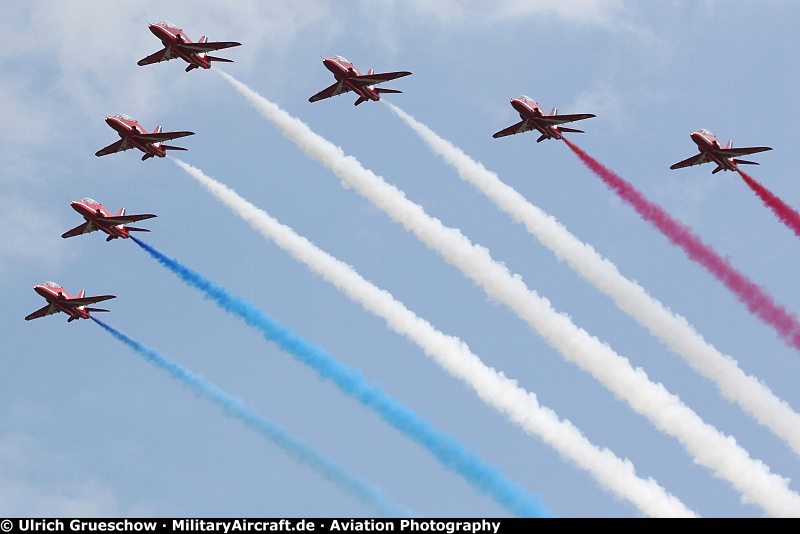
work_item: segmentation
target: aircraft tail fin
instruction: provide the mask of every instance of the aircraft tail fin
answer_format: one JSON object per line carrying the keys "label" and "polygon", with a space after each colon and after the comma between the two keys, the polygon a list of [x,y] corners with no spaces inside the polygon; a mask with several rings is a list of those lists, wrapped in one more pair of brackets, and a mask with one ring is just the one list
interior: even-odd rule
{"label": "aircraft tail fin", "polygon": [[185,72],[189,72],[194,69],[198,68],[199,67],[195,64],[190,64],[185,68]]}
{"label": "aircraft tail fin", "polygon": [[559,127],[559,131],[563,132],[576,133],[586,133],[582,130],[576,129],[560,126]]}
{"label": "aircraft tail fin", "polygon": [[355,101],[354,105],[357,106],[366,101],[367,101],[367,98],[362,96]]}
{"label": "aircraft tail fin", "polygon": [[731,149],[732,147],[732,140],[729,140],[725,148],[727,149]]}
{"label": "aircraft tail fin", "polygon": [[542,134],[537,140],[537,143],[539,143],[549,138],[550,137],[546,134]]}
{"label": "aircraft tail fin", "polygon": [[144,161],[148,159],[153,157],[153,154],[147,153],[142,156],[141,160]]}
{"label": "aircraft tail fin", "polygon": [[85,295],[85,290],[83,289],[81,289],[76,298],[83,298]]}
{"label": "aircraft tail fin", "polygon": [[553,116],[557,114],[557,107],[554,107],[551,112],[550,115]]}
{"label": "aircraft tail fin", "polygon": [[380,94],[383,93],[402,93],[402,91],[393,89],[381,88],[377,87],[376,86],[375,91]]}
{"label": "aircraft tail fin", "polygon": [[739,164],[760,165],[758,164],[760,163],[751,161],[738,159],[733,159],[733,162],[738,165]]}
{"label": "aircraft tail fin", "polygon": [[77,319],[78,319],[78,317],[72,316],[70,316],[67,320],[68,323],[73,321]]}
{"label": "aircraft tail fin", "polygon": [[162,129],[162,127],[163,126],[159,125],[158,126],[157,125],[152,133],[157,134],[157,133],[161,133]]}
{"label": "aircraft tail fin", "polygon": [[715,174],[725,169],[724,168],[724,167],[720,165],[718,165],[712,172],[712,174]]}
{"label": "aircraft tail fin", "polygon": [[198,41],[198,43],[206,43],[207,41],[207,36],[202,36]]}
{"label": "aircraft tail fin", "polygon": [[123,216],[125,213],[125,208],[123,207],[122,209],[121,207],[116,216]]}
{"label": "aircraft tail fin", "polygon": [[367,75],[371,75],[374,74],[374,69],[372,68],[370,68],[367,73]]}
{"label": "aircraft tail fin", "polygon": [[112,240],[117,238],[117,236],[115,235],[108,235],[110,236],[106,237],[106,241],[108,242],[112,241]]}
{"label": "aircraft tail fin", "polygon": [[234,61],[229,59],[223,58],[207,55],[206,58],[207,59],[212,62],[222,62],[233,63]]}

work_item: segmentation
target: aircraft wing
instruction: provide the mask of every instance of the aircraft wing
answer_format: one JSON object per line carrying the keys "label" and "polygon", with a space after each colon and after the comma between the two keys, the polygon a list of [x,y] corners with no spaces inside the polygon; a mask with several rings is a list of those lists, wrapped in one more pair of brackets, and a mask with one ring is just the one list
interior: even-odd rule
{"label": "aircraft wing", "polygon": [[60,302],[61,305],[66,305],[72,307],[78,307],[87,305],[115,298],[117,297],[113,295],[100,295],[98,296],[94,296],[68,299]]}
{"label": "aircraft wing", "polygon": [[692,166],[704,164],[712,161],[710,157],[706,153],[702,152],[701,153],[681,161],[670,166],[670,169],[674,170],[677,169]]}
{"label": "aircraft wing", "polygon": [[96,156],[102,156],[122,151],[128,150],[134,148],[127,143],[127,139],[123,138],[116,142],[111,144],[95,153]]}
{"label": "aircraft wing", "polygon": [[535,127],[531,122],[527,120],[523,120],[515,124],[493,134],[493,138],[498,138],[502,137],[526,132],[534,129]]}
{"label": "aircraft wing", "polygon": [[342,81],[338,81],[309,98],[309,102],[314,102],[348,92],[350,90]]}
{"label": "aircraft wing", "polygon": [[558,125],[562,124],[596,117],[596,115],[592,114],[570,114],[568,115],[553,115],[537,117],[536,121],[537,120],[543,123],[550,125]]}
{"label": "aircraft wing", "polygon": [[54,314],[58,312],[54,305],[48,304],[38,310],[35,311],[25,317],[26,321],[35,319]]}
{"label": "aircraft wing", "polygon": [[206,42],[204,43],[195,43],[179,44],[180,48],[191,54],[200,53],[219,50],[237,46],[241,46],[241,43],[235,42]]}
{"label": "aircraft wing", "polygon": [[413,74],[410,72],[403,71],[399,72],[377,73],[357,76],[349,78],[350,81],[365,85],[373,85],[381,83],[402,77],[403,77]]}
{"label": "aircraft wing", "polygon": [[164,61],[168,61],[174,59],[178,56],[172,52],[171,47],[166,47],[138,61],[137,64],[140,66],[156,63]]}
{"label": "aircraft wing", "polygon": [[772,150],[772,147],[743,147],[741,148],[732,148],[728,149],[724,148],[716,151],[725,158],[737,157],[750,154]]}
{"label": "aircraft wing", "polygon": [[156,215],[152,214],[132,214],[128,215],[105,217],[98,218],[98,220],[113,225],[125,224],[139,221],[156,217]]}
{"label": "aircraft wing", "polygon": [[187,136],[194,135],[194,132],[184,131],[179,131],[177,132],[165,132],[153,133],[139,134],[135,135],[135,138],[146,143],[154,143],[171,140]]}
{"label": "aircraft wing", "polygon": [[99,230],[90,222],[86,222],[62,234],[61,238],[68,238]]}

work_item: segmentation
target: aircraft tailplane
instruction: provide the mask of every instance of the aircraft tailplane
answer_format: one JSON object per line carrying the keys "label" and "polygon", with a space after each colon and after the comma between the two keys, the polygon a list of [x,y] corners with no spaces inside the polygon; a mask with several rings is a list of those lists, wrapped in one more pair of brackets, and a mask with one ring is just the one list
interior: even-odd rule
{"label": "aircraft tailplane", "polygon": [[712,172],[712,174],[715,174],[725,169],[724,168],[724,167],[720,165],[718,165]]}
{"label": "aircraft tailplane", "polygon": [[355,101],[354,105],[357,106],[364,102],[368,100],[366,97],[362,96]]}
{"label": "aircraft tailplane", "polygon": [[149,232],[150,232],[150,230],[136,227],[126,226],[125,228],[129,231]]}
{"label": "aircraft tailplane", "polygon": [[185,68],[185,72],[189,72],[194,69],[198,69],[198,65],[194,64],[190,64]]}
{"label": "aircraft tailplane", "polygon": [[377,87],[379,88],[375,88],[375,91],[380,94],[383,93],[402,93],[402,91],[393,89],[381,88]]}
{"label": "aircraft tailplane", "polygon": [[108,242],[112,241],[112,240],[117,238],[117,236],[115,235],[108,235],[110,236],[106,237],[106,241]]}
{"label": "aircraft tailplane", "polygon": [[207,59],[212,62],[222,62],[233,63],[234,61],[229,59],[223,58],[207,55],[206,58]]}
{"label": "aircraft tailplane", "polygon": [[109,312],[110,310],[98,308],[94,308],[86,307],[85,310],[89,312]]}
{"label": "aircraft tailplane", "polygon": [[560,126],[559,127],[559,131],[563,132],[578,133],[586,133],[582,130],[576,129]]}
{"label": "aircraft tailplane", "polygon": [[537,143],[539,143],[549,138],[550,137],[546,134],[542,134],[537,140]]}
{"label": "aircraft tailplane", "polygon": [[759,163],[757,162],[745,160],[737,159],[733,159],[734,163],[739,164],[759,165]]}

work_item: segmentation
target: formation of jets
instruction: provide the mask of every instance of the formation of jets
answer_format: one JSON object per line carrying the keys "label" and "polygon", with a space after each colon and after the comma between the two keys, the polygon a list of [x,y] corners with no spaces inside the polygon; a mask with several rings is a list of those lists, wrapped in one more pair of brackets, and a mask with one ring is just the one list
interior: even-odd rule
{"label": "formation of jets", "polygon": [[[148,25],[149,30],[164,44],[162,49],[138,61],[138,65],[143,66],[179,58],[187,62],[186,73],[198,68],[210,69],[213,62],[233,62],[228,59],[208,55],[208,52],[239,46],[241,43],[231,41],[209,42],[205,36],[194,42],[178,27],[168,22],[163,21]],[[309,98],[310,103],[353,91],[358,97],[354,105],[369,101],[379,101],[381,94],[402,92],[398,90],[375,87],[379,84],[410,75],[408,71],[376,73],[371,69],[365,74],[360,73],[350,61],[341,56],[323,57],[323,64],[334,76],[335,82]],[[164,144],[164,142],[195,134],[189,131],[164,132],[159,125],[150,133],[129,115],[120,114],[104,118],[105,122],[118,133],[121,139],[95,152],[98,157],[135,148],[144,153],[142,161],[155,157],[164,158],[169,150],[186,150],[185,148]],[[498,138],[536,130],[540,134],[536,143],[550,139],[563,139],[563,133],[585,133],[581,130],[562,126],[568,123],[593,118],[594,114],[574,114],[558,115],[556,107],[548,114],[531,97],[521,96],[509,101],[522,120],[497,132],[492,137]],[[149,232],[127,224],[156,217],[153,213],[126,215],[123,207],[114,216],[98,202],[88,197],[69,203],[86,221],[62,234],[62,239],[97,231],[107,234],[106,241],[129,238],[132,231]],[[717,164],[712,174],[725,170],[737,171],[737,165],[759,163],[738,159],[742,156],[770,150],[770,147],[748,147],[734,148],[731,141],[723,148],[716,136],[704,129],[689,134],[699,149],[698,154],[674,164],[669,169],[675,169],[708,163]],[[34,286],[35,291],[47,300],[47,305],[24,318],[30,320],[61,312],[68,314],[68,322],[81,318],[89,318],[89,312],[104,312],[109,310],[89,307],[89,305],[116,297],[108,295],[86,297],[82,289],[75,298],[53,281]]]}

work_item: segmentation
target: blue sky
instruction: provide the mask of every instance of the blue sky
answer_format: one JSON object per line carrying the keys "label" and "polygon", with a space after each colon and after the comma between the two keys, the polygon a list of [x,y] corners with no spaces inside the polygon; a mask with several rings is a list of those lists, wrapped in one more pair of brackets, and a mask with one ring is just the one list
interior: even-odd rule
{"label": "blue sky", "polygon": [[364,71],[410,70],[414,75],[386,84],[405,93],[385,97],[484,164],[690,322],[705,338],[799,410],[800,357],[714,280],[616,198],[560,142],[535,143],[535,133],[494,140],[490,135],[518,119],[507,100],[522,93],[565,113],[595,113],[571,139],[677,217],[791,310],[800,309],[794,266],[800,261],[800,243],[734,174],[712,172],[709,165],[670,172],[669,165],[695,153],[688,132],[704,127],[736,144],[773,146],[748,172],[792,206],[800,206],[793,154],[797,78],[792,58],[799,45],[794,26],[800,7],[789,1],[575,1],[425,2],[239,2],[236,9],[210,2],[88,2],[29,2],[10,7],[0,25],[9,44],[0,54],[3,67],[0,145],[0,283],[7,301],[0,312],[0,333],[5,347],[0,378],[0,515],[359,516],[374,512],[146,362],[88,320],[67,324],[63,315],[24,323],[23,317],[43,304],[31,286],[52,279],[70,291],[118,295],[101,319],[211,380],[414,510],[425,516],[504,516],[507,512],[437,463],[431,455],[173,276],[129,241],[106,243],[98,233],[62,241],[60,234],[81,222],[68,201],[90,195],[113,211],[157,213],[143,239],[246,299],[353,367],[529,490],[560,516],[639,516],[638,510],[601,490],[589,475],[499,415],[405,340],[238,219],[169,160],[141,162],[133,151],[96,159],[93,152],[117,139],[101,116],[126,112],[146,127],[197,132],[178,144],[190,150],[178,155],[345,262],[447,334],[459,336],[488,364],[508,374],[598,445],[611,448],[703,516],[763,515],[646,421],[553,349],[524,323],[433,252],[286,139],[215,72],[186,72],[178,61],[138,68],[135,62],[159,48],[145,23],[168,19],[192,36],[244,43],[219,55],[236,60],[222,68],[361,161],[449,226],[459,228],[589,332],[604,340],[782,476],[799,492],[800,465],[789,447],[717,395],[716,389],[463,181],[382,103],[354,106],[351,94],[312,104],[306,99],[333,81],[320,58],[340,53]]}

